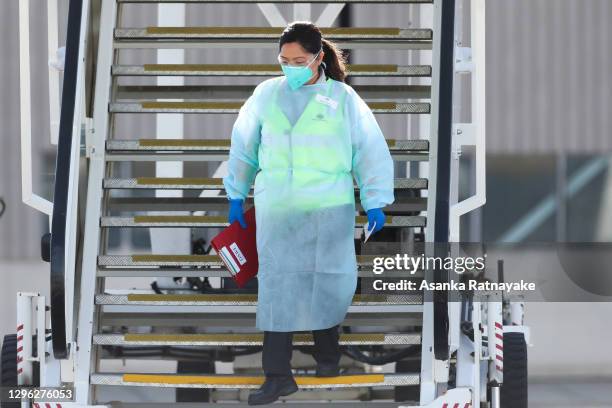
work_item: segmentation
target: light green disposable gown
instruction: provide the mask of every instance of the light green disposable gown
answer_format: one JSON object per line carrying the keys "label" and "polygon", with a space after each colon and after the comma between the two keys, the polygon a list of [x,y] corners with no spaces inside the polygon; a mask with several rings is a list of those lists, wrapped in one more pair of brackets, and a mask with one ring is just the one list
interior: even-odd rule
{"label": "light green disposable gown", "polygon": [[283,76],[268,79],[259,84],[243,106],[233,127],[227,174],[223,181],[229,199],[245,198],[253,182],[258,256],[259,260],[258,282],[257,329],[269,331],[297,331],[326,329],[342,322],[351,303],[357,285],[357,268],[354,244],[355,212],[353,175],[360,190],[360,201],[365,210],[382,207],[394,201],[393,163],[387,144],[371,110],[349,85],[326,77],[322,70],[317,83],[291,90]]}

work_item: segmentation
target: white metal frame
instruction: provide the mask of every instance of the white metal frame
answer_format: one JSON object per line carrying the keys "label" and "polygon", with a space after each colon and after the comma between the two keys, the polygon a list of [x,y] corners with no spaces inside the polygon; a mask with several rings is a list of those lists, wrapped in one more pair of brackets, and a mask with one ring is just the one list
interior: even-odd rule
{"label": "white metal frame", "polygon": [[[504,333],[503,318],[502,292],[496,291],[484,295],[483,303],[486,313],[486,325],[483,330],[487,333],[487,348],[483,347],[484,360],[487,365],[487,376],[482,378],[481,381],[486,379],[489,386],[483,385],[482,393],[486,395],[486,387],[490,388],[490,399],[488,400],[491,408],[500,408],[500,388],[503,382],[503,337]],[[481,394],[481,401],[484,399]]]}
{"label": "white metal frame", "polygon": [[46,199],[38,195],[33,193],[32,154],[32,142],[31,138],[32,134],[31,94],[30,45],[29,0],[19,0],[19,30],[20,48],[19,52],[20,70],[20,114],[21,136],[21,159],[22,181],[22,201],[27,205],[49,216],[49,227],[51,224],[51,216],[53,208],[53,203]]}
{"label": "white metal frame", "polygon": [[[85,79],[87,40],[88,36],[90,1],[84,1],[82,6],[79,51],[79,63],[78,61],[74,114],[71,134],[72,138],[69,179],[69,184],[66,214],[65,253],[65,305],[66,343],[74,345],[73,331],[74,315],[74,287],[76,264],[77,238],[78,194],[81,147],[81,140],[84,134],[84,125],[87,121],[85,116],[86,112],[85,105]],[[76,347],[71,347],[72,351]]]}
{"label": "white metal frame", "polygon": [[[29,0],[19,0],[20,76],[21,167],[22,171],[22,201],[27,205],[49,216],[49,229],[51,227],[53,203],[33,192],[32,154],[31,67],[29,49],[30,45]],[[84,59],[80,58],[78,70],[74,115],[72,130],[71,160],[66,218],[65,279],[66,323],[66,333],[67,343],[72,341],[73,292],[76,255],[76,232],[78,197],[78,180],[81,134],[81,126],[85,119],[83,106],[84,94]],[[57,141],[59,121],[59,73],[55,68],[49,67],[50,134],[52,143]],[[48,0],[48,53],[56,54],[58,42],[57,0]],[[81,40],[79,47],[79,56],[85,53],[88,22],[89,2],[84,2],[82,13]]]}
{"label": "white metal frame", "polygon": [[[276,4],[270,3],[258,3],[257,5],[264,16],[272,27],[282,27],[287,26],[288,22],[281,14]],[[328,3],[315,22],[315,24],[320,27],[331,27],[344,7],[346,3]],[[293,20],[306,20],[310,21],[312,18],[312,9],[310,3],[295,3],[293,9]]]}
{"label": "white metal frame", "polygon": [[487,344],[489,365],[488,377],[490,381],[495,381],[499,384],[503,383],[503,326],[502,303],[502,296],[501,292],[494,292],[488,296],[487,303],[487,328],[486,328],[488,340]]}
{"label": "white metal frame", "polygon": [[113,40],[113,32],[117,15],[117,1],[103,1],[101,11],[99,41],[94,106],[94,127],[92,141],[89,154],[90,159],[86,208],[83,249],[82,269],[78,323],[79,330],[77,339],[78,349],[76,353],[74,362],[75,378],[75,403],[85,405],[90,404],[92,397],[89,379],[91,368],[94,363],[93,359],[95,355],[92,351],[92,341],[93,329],[96,323],[95,306],[93,299],[95,294],[97,269],[97,258],[100,245],[100,228],[99,223],[102,205],[102,183],[105,172],[105,141],[109,128],[108,102],[110,97],[111,81],[110,72],[114,57]]}
{"label": "white metal frame", "polygon": [[[41,387],[52,386],[60,386],[60,367],[59,360],[54,359],[51,342],[46,339],[47,322],[48,323],[45,297],[39,293],[27,292],[17,292],[17,322],[18,368],[18,385],[31,385],[33,381],[32,361],[39,361],[39,378]],[[39,351],[37,357],[33,357],[32,334],[37,334],[36,344]]]}
{"label": "white metal frame", "polygon": [[[437,166],[438,158],[437,154],[438,148],[438,127],[439,105],[438,100],[440,81],[440,55],[441,43],[439,34],[441,26],[442,14],[442,9],[440,1],[434,1],[432,14],[424,13],[421,18],[421,24],[432,24],[434,33],[433,37],[431,59],[430,63],[432,67],[431,86],[431,111],[428,122],[422,119],[419,122],[421,130],[426,130],[429,137],[429,159],[427,163],[427,177],[429,187],[427,191],[427,210],[428,221],[425,230],[425,242],[433,242],[435,223]],[[423,313],[421,359],[420,404],[425,405],[433,402],[438,395],[438,385],[448,380],[448,362],[435,360],[434,349],[434,311],[432,294],[427,290],[424,297]],[[433,256],[431,245],[425,248],[428,256]]]}
{"label": "white metal frame", "polygon": [[[462,62],[455,68],[462,72],[471,68],[472,81],[472,123],[467,124],[459,123],[454,126],[452,151],[453,169],[458,170],[458,163],[462,146],[475,146],[476,173],[476,190],[474,195],[452,205],[450,209],[449,223],[450,237],[450,242],[459,242],[460,217],[484,205],[486,201],[486,58],[486,37],[485,0],[471,0],[471,63]],[[458,171],[453,171],[454,174],[458,175]]]}
{"label": "white metal frame", "polygon": [[[17,385],[27,385],[33,383],[33,369],[32,362],[39,359],[32,357],[32,343],[33,317],[31,301],[32,297],[37,296],[37,293],[19,292],[17,294],[17,360]],[[36,337],[40,342],[40,335]]]}
{"label": "white metal frame", "polygon": [[[456,48],[456,61],[455,72],[470,72],[472,76],[472,123],[467,124],[459,123],[453,125],[453,132],[451,156],[451,205],[449,213],[449,242],[460,242],[460,217],[484,205],[486,198],[486,166],[485,157],[486,107],[486,80],[485,71],[486,65],[485,0],[470,0],[471,9],[470,22],[472,48]],[[428,178],[429,182],[427,214],[434,215],[436,193],[435,189],[437,154],[437,125],[438,105],[435,100],[439,83],[439,55],[436,51],[441,47],[434,34],[432,61],[432,100],[431,119],[429,124],[430,144],[430,159],[428,163]],[[448,378],[448,364],[435,361],[432,354],[426,361],[426,350],[431,348],[433,341],[426,333],[434,329],[428,327],[433,319],[433,306],[425,307],[423,331],[423,360],[421,393],[436,393],[435,384]],[[475,146],[476,175],[476,193],[467,199],[457,202],[458,192],[459,160],[461,153],[461,147],[468,145]],[[449,352],[451,353],[470,344],[460,332],[461,310],[461,302],[449,302]],[[473,386],[475,395],[479,394],[480,374],[477,360],[472,364],[468,358],[459,359],[458,368],[462,373],[462,379],[473,377],[465,382]],[[438,2],[434,2],[434,33],[440,22],[440,12]],[[427,242],[433,236],[434,222],[428,222],[425,235]],[[473,314],[476,322],[480,321],[480,314]],[[434,361],[430,368],[428,360]],[[471,348],[479,348],[475,344]],[[467,369],[467,377],[463,374]],[[421,404],[425,403],[422,396]],[[426,385],[430,380],[432,385]]]}
{"label": "white metal frame", "polygon": [[49,62],[48,73],[50,128],[50,140],[52,144],[57,144],[59,130],[60,108],[60,92],[59,88],[60,78],[60,71],[59,66],[63,65],[63,61],[57,60],[59,51],[58,46],[58,33],[59,29],[58,16],[58,0],[47,0],[47,10],[48,50]]}
{"label": "white metal frame", "polygon": [[[450,195],[451,205],[449,215],[449,241],[453,243],[460,243],[460,217],[484,205],[486,198],[486,166],[485,159],[486,103],[485,82],[486,56],[485,19],[485,0],[470,0],[471,4],[470,25],[472,47],[461,47],[459,42],[456,42],[455,53],[455,73],[472,74],[471,87],[472,123],[457,123],[453,125],[453,132],[451,158],[451,186]],[[458,202],[459,186],[459,163],[462,147],[468,145],[475,147],[475,166],[476,192],[473,196]],[[462,343],[460,330],[461,314],[461,304],[457,302],[450,302],[448,306],[449,320],[449,340],[450,354],[458,349]],[[457,38],[462,37],[463,2],[459,0],[457,7]],[[459,256],[460,245],[453,245],[454,252],[451,256]]]}
{"label": "white metal frame", "polygon": [[[22,201],[27,205],[49,216],[49,225],[51,225],[51,217],[53,209],[53,202],[33,193],[32,152],[32,141],[31,83],[30,38],[30,7],[29,0],[19,0],[19,30],[20,48],[19,52],[20,70],[20,106],[21,150],[22,190]],[[50,60],[48,71],[50,129],[50,144],[57,144],[59,128],[60,96],[59,84],[60,80],[60,72],[52,62],[51,58],[55,58],[58,51],[58,7],[57,0],[47,0],[48,56]]]}
{"label": "white metal frame", "polygon": [[285,19],[280,12],[276,4],[268,3],[258,3],[257,5],[260,10],[269,23],[271,27],[281,27],[286,25],[287,23]]}

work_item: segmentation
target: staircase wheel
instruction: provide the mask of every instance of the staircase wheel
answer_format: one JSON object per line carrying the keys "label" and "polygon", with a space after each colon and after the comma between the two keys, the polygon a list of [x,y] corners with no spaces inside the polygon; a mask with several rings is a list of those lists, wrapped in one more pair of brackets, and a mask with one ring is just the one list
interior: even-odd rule
{"label": "staircase wheel", "polygon": [[[9,334],[4,336],[1,349],[1,361],[0,365],[1,371],[1,385],[4,387],[13,387],[17,386],[17,343],[16,334]],[[20,408],[20,403],[16,402],[0,402],[0,406],[3,408]]]}

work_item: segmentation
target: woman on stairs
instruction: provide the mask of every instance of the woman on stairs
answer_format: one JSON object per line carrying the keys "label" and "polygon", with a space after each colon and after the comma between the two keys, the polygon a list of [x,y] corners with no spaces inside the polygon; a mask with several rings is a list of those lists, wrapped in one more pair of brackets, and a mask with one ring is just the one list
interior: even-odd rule
{"label": "woman on stairs", "polygon": [[254,196],[257,248],[259,261],[256,327],[264,332],[262,364],[266,382],[249,396],[249,405],[268,404],[299,389],[291,372],[292,336],[295,331],[313,331],[318,376],[337,376],[340,356],[338,326],[344,319],[357,285],[357,267],[354,243],[355,213],[354,178],[359,188],[361,206],[367,211],[369,231],[376,232],[384,226],[385,218],[382,208],[394,201],[393,162],[385,139],[370,108],[344,80],[346,74],[342,53],[333,43],[323,38],[318,27],[309,22],[293,22],[288,25],[280,36],[278,61],[285,75],[265,80],[258,85],[242,107],[233,127],[227,175],[223,180],[229,203],[229,222],[238,221],[245,228],[242,205],[254,181]]}

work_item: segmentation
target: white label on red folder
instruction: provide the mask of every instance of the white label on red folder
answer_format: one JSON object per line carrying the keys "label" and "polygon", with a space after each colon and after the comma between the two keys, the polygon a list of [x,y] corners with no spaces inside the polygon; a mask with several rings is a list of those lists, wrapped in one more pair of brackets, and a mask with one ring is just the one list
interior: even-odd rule
{"label": "white label on red folder", "polygon": [[240,250],[238,246],[235,242],[234,242],[229,245],[229,246],[232,251],[236,257],[236,258],[240,264],[240,265],[244,265],[246,263],[246,259],[244,255]]}
{"label": "white label on red folder", "polygon": [[225,264],[233,275],[237,274],[240,270],[240,268],[233,258],[230,252],[227,248],[226,246],[225,246],[221,248],[220,253],[219,253],[223,260]]}

